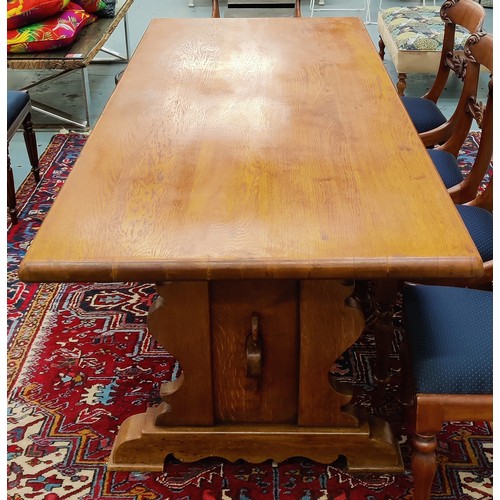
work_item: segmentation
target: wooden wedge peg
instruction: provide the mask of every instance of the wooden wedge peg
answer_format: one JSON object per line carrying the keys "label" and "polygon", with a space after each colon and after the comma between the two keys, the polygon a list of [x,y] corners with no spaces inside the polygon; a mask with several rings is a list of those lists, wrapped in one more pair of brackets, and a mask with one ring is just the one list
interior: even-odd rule
{"label": "wooden wedge peg", "polygon": [[258,378],[262,373],[262,338],[259,334],[259,327],[258,316],[254,314],[252,318],[251,332],[246,339],[246,376],[250,378]]}

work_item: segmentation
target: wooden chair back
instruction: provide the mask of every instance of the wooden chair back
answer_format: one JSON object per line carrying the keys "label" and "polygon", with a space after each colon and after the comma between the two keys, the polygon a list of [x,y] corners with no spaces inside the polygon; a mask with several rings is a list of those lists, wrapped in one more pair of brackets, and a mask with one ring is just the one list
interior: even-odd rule
{"label": "wooden chair back", "polygon": [[457,25],[462,27],[471,33],[481,32],[485,16],[484,8],[478,3],[473,0],[446,0],[442,5],[440,11],[440,16],[445,24],[442,50],[440,63],[435,81],[429,91],[423,96],[436,102],[443,91],[451,69],[460,77],[460,62],[454,58],[455,33]]}
{"label": "wooden chair back", "polygon": [[[493,80],[491,76],[488,86],[488,94],[485,106],[476,99],[470,99],[468,103],[468,114],[475,118],[482,131],[479,148],[471,170],[462,183],[449,189],[450,194],[455,203],[468,203],[493,211],[493,197],[492,184],[478,197],[478,189],[483,180],[492,159],[493,151]],[[480,64],[489,70],[493,75],[493,35],[483,32],[472,35],[467,42],[465,49],[465,55],[472,65]],[[457,145],[453,137],[442,148],[453,153]],[[460,135],[465,138],[467,131],[460,131]]]}
{"label": "wooden chair back", "polygon": [[442,50],[438,70],[434,81],[430,89],[423,97],[437,103],[445,88],[451,71],[465,83],[463,88],[455,111],[450,119],[440,127],[420,134],[423,141],[427,146],[444,143],[451,137],[457,124],[461,119],[464,127],[468,122],[470,130],[472,116],[464,116],[469,98],[476,98],[479,75],[479,66],[470,63],[464,56],[454,53],[456,27],[460,26],[472,33],[481,32],[485,16],[484,8],[478,3],[473,0],[447,0],[441,5],[440,16],[445,24]]}

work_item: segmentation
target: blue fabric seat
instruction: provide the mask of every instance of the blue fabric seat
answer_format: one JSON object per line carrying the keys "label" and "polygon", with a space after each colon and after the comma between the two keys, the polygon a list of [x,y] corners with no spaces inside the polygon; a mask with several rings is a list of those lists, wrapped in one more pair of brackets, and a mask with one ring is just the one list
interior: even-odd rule
{"label": "blue fabric seat", "polygon": [[416,392],[428,394],[492,394],[493,386],[493,292],[465,288],[423,285],[409,285],[403,289],[403,310],[405,329],[407,333]]}
{"label": "blue fabric seat", "polygon": [[7,91],[7,129],[9,129],[16,119],[20,114],[25,107],[30,101],[30,97],[26,92],[18,91]]}
{"label": "blue fabric seat", "polygon": [[463,181],[463,176],[455,156],[447,151],[430,149],[428,151],[431,158],[447,189],[459,184]]}
{"label": "blue fabric seat", "polygon": [[462,205],[456,205],[457,209],[475,244],[483,262],[487,262],[493,260],[493,214],[487,210],[476,206]]}
{"label": "blue fabric seat", "polygon": [[404,105],[418,132],[421,133],[432,130],[446,123],[447,119],[435,103],[428,99],[421,97],[412,97],[402,96],[401,98]]}

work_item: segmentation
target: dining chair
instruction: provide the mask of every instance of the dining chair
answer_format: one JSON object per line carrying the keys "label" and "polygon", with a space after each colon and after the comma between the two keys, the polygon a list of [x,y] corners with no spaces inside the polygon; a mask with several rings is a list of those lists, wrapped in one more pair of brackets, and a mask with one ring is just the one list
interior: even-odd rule
{"label": "dining chair", "polygon": [[487,421],[493,418],[493,292],[466,288],[426,285],[407,284],[403,290],[403,320],[408,342],[408,356],[403,365],[411,373],[412,405],[409,413],[408,426],[412,444],[411,466],[414,480],[414,500],[429,500],[437,467],[435,451],[438,443],[436,435],[441,429],[443,421]]}
{"label": "dining chair", "polygon": [[[481,32],[485,15],[483,7],[473,0],[447,0],[441,5],[440,16],[444,23],[444,34],[439,66],[434,80],[428,92],[421,97],[415,97],[401,96],[403,103],[425,145],[431,147],[446,142],[451,136],[459,120],[468,118],[463,116],[467,112],[469,100],[476,97],[479,76],[479,72],[474,72],[474,78],[465,78],[468,71],[468,62],[461,54],[454,51],[456,26],[460,26],[472,33]],[[451,70],[464,83],[455,111],[448,120],[437,104],[447,84]]]}
{"label": "dining chair", "polygon": [[[493,258],[494,234],[493,211],[493,173],[491,173],[489,181],[484,190],[478,193],[475,199],[466,204],[459,204],[455,205],[458,212],[474,243],[483,262],[483,274],[474,278],[456,278],[419,280],[419,284],[423,285],[446,286],[451,287],[476,289],[493,291]],[[386,305],[387,311],[391,318],[386,325],[387,330],[375,336],[376,361],[374,370],[377,387],[373,394],[374,400],[380,405],[384,399],[387,386],[391,377],[389,366],[389,353],[391,352],[394,327],[392,322],[394,305],[389,301]],[[399,345],[402,366],[408,365],[406,350],[408,349],[406,336],[404,334]],[[372,310],[374,298],[369,294],[359,294],[365,310]],[[408,395],[404,386],[400,391],[400,397],[403,402],[408,402]],[[402,289],[403,283],[399,283],[395,285],[398,289]]]}
{"label": "dining chair", "polygon": [[[241,18],[284,17],[301,17],[301,11],[300,0],[229,0],[227,7],[224,11],[224,18]],[[212,18],[220,18],[220,11],[219,0],[212,0]]]}
{"label": "dining chair", "polygon": [[22,126],[24,137],[32,172],[34,176],[36,183],[40,182],[38,152],[37,149],[36,139],[31,118],[31,102],[29,94],[23,91],[7,91],[7,203],[12,225],[17,224],[18,220],[18,215],[16,205],[16,194],[14,182],[14,177],[9,152],[9,145],[12,138],[20,126]]}
{"label": "dining chair", "polygon": [[[482,111],[475,116],[480,116],[482,126],[481,139],[474,163],[469,174],[463,177],[456,157],[445,149],[460,135],[460,139],[455,143],[462,145],[463,139],[468,134],[468,126],[460,124],[454,133],[454,137],[444,145],[442,150],[428,150],[431,155],[435,151],[444,156],[444,161],[433,158],[437,168],[449,192],[463,223],[466,227],[483,261],[483,273],[480,277],[465,279],[455,278],[421,281],[421,284],[459,287],[478,288],[491,290],[493,286],[493,173],[486,179],[485,174],[491,163],[493,151],[493,80],[490,78],[486,106],[479,106],[475,100],[471,100],[472,107]],[[465,49],[465,55],[469,62],[468,68],[478,68],[480,63],[493,72],[493,38],[491,34],[481,32],[470,36]],[[376,370],[379,385],[375,394],[378,401],[383,398],[389,376],[387,339],[383,336],[376,340],[377,359]],[[404,337],[400,347],[403,354],[407,342]],[[402,395],[403,401],[408,396]],[[450,146],[448,151],[454,151]]]}
{"label": "dining chair", "polygon": [[[489,182],[484,190],[478,193],[475,199],[466,204],[457,204],[456,208],[475,245],[483,261],[483,275],[473,278],[456,278],[425,280],[419,280],[419,284],[423,286],[432,286],[475,289],[493,291],[493,242],[494,238],[493,207],[493,173],[491,173]],[[392,322],[393,314],[393,304],[386,304],[388,313],[391,317],[386,326],[387,330],[375,336],[376,359],[374,372],[377,385],[373,394],[373,399],[376,404],[382,404],[386,396],[387,385],[392,376],[389,367],[389,354],[392,349],[392,342],[394,327]],[[399,350],[402,368],[408,365],[408,342],[407,337],[404,333],[399,344]],[[400,389],[400,398],[402,402],[407,403],[409,399],[406,381]],[[361,296],[365,304],[365,309],[373,309],[373,297],[367,297]],[[401,290],[403,282],[396,285]]]}
{"label": "dining chair", "polygon": [[[493,82],[490,77],[486,106],[471,96],[467,103],[466,111],[458,121],[451,137],[442,145],[428,151],[442,179],[454,202],[462,204],[475,199],[480,185],[490,164],[493,153]],[[488,69],[491,74],[493,73],[493,36],[485,32],[472,34],[466,42],[464,53],[468,63],[466,79],[471,78],[475,80],[480,65]],[[464,178],[457,159],[458,154],[466,139],[473,119],[475,119],[482,131],[478,152],[470,172]]]}

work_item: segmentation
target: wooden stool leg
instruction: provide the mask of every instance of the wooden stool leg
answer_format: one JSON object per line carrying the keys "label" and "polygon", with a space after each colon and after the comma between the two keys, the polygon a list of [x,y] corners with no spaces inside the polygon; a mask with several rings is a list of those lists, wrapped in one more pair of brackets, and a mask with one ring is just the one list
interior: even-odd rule
{"label": "wooden stool leg", "polygon": [[424,435],[416,434],[412,440],[413,450],[411,462],[412,462],[412,470],[414,478],[414,500],[427,500],[430,498],[432,486],[436,470],[436,459],[435,450],[437,446],[437,440],[435,435]]}
{"label": "wooden stool leg", "polygon": [[381,60],[384,60],[385,52],[385,44],[381,37],[379,37],[378,45],[379,47],[379,53]]}
{"label": "wooden stool leg", "polygon": [[399,95],[403,97],[406,87],[406,82],[407,74],[405,73],[398,73],[398,77],[397,90]]}
{"label": "wooden stool leg", "polygon": [[26,117],[23,122],[23,133],[25,142],[27,149],[30,162],[35,180],[37,183],[40,181],[39,168],[39,162],[37,146],[36,141],[36,136],[33,129],[33,124],[31,118],[31,113],[28,113]]}
{"label": "wooden stool leg", "polygon": [[18,220],[16,206],[16,197],[14,179],[10,158],[8,147],[7,143],[7,204],[12,223],[13,225],[17,224]]}

